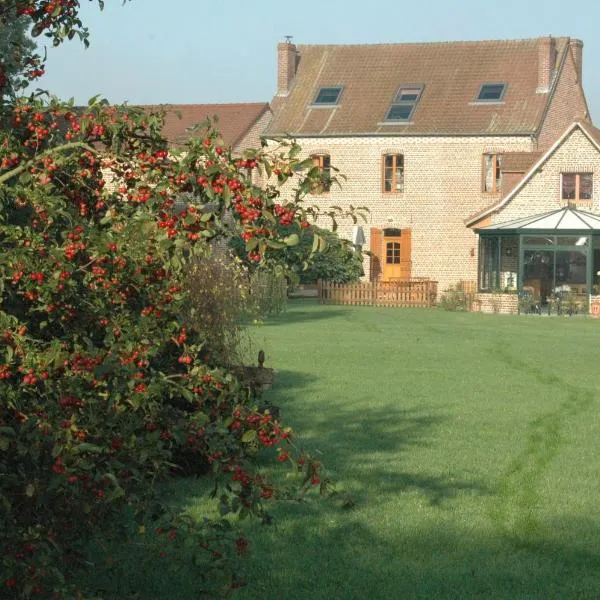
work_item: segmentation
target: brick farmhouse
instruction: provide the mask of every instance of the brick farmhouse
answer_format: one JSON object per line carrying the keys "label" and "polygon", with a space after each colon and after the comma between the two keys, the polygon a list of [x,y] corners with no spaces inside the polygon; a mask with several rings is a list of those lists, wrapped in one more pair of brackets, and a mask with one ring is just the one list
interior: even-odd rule
{"label": "brick farmhouse", "polygon": [[[381,281],[421,277],[437,280],[441,291],[461,281],[475,282],[485,301],[486,293],[527,289],[545,300],[557,287],[570,288],[589,295],[595,292],[595,273],[600,270],[600,229],[569,220],[600,211],[600,133],[592,126],[582,85],[582,41],[566,37],[547,37],[522,40],[409,44],[339,45],[278,44],[278,87],[271,105],[273,117],[263,133],[269,140],[288,135],[297,139],[306,153],[326,173],[333,165],[348,178],[341,188],[334,185],[311,196],[314,205],[368,206],[369,222],[364,228],[365,246],[373,255],[365,266],[365,277]],[[543,220],[524,229],[518,220],[563,210],[566,219],[558,225]],[[340,235],[350,238],[356,232],[349,223],[341,226]]]}

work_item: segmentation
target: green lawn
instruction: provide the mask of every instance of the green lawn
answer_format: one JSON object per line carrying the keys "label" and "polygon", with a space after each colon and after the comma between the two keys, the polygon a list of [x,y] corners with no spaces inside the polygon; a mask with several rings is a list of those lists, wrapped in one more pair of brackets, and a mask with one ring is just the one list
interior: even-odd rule
{"label": "green lawn", "polygon": [[256,343],[265,349],[268,364],[277,369],[277,382],[269,397],[301,434],[306,447],[321,450],[328,469],[339,485],[354,495],[357,505],[348,511],[319,501],[277,509],[273,527],[254,527],[255,542],[250,562],[254,580],[242,598],[294,599],[381,598],[600,598],[600,434],[599,321],[577,318],[518,317],[415,310],[325,307],[297,300],[281,318],[254,331]]}
{"label": "green lawn", "polygon": [[[357,503],[350,510],[318,497],[308,502],[274,506],[274,525],[244,524],[254,541],[247,565],[251,584],[238,596],[244,600],[465,598],[592,599],[600,598],[600,465],[598,447],[600,436],[600,380],[598,376],[600,321],[583,318],[487,315],[426,310],[322,307],[308,301],[294,301],[286,314],[251,331],[257,347],[265,350],[268,365],[277,369],[276,383],[268,398],[281,407],[284,420],[293,425],[307,448],[321,452],[330,475]],[[184,579],[175,587],[155,568],[154,577],[139,573],[139,589],[142,598],[187,598]],[[188,480],[173,485],[173,494],[202,516],[206,510],[202,481]]]}

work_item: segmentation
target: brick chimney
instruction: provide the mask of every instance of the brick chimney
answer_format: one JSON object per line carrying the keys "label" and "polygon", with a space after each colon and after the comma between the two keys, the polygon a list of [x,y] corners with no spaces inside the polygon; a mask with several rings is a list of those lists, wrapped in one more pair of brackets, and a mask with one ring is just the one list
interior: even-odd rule
{"label": "brick chimney", "polygon": [[295,45],[289,39],[285,42],[279,43],[277,47],[278,56],[277,75],[277,96],[288,96],[296,73],[298,53]]}
{"label": "brick chimney", "polygon": [[554,74],[556,59],[556,48],[554,38],[550,36],[538,39],[538,78],[537,93],[548,93],[552,84]]}
{"label": "brick chimney", "polygon": [[576,39],[570,39],[569,43],[569,47],[575,64],[578,82],[581,83],[582,81],[582,61],[583,41]]}

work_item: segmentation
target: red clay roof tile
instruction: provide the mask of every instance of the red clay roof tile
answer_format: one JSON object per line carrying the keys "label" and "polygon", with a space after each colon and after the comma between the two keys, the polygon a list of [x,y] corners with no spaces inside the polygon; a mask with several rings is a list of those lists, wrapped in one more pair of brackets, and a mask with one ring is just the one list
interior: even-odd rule
{"label": "red clay roof tile", "polygon": [[166,110],[165,123],[163,132],[170,145],[176,146],[183,145],[190,136],[194,135],[188,129],[216,116],[218,120],[217,127],[226,146],[234,147],[256,122],[269,108],[269,103],[236,103],[234,104],[203,104],[147,105],[140,107],[148,110],[164,108]]}
{"label": "red clay roof tile", "polygon": [[534,163],[538,161],[541,156],[541,152],[508,152],[503,154],[502,167],[503,172],[525,173]]}
{"label": "red clay roof tile", "polygon": [[[267,133],[271,135],[291,134],[297,136],[375,135],[532,134],[538,127],[550,94],[536,93],[538,81],[539,38],[526,40],[400,44],[349,45],[298,45],[299,66],[287,98],[275,97],[273,104],[278,109]],[[407,84],[423,84],[424,89],[410,123],[390,124],[383,122],[399,86]],[[344,88],[338,105],[330,108],[310,106],[320,87],[340,85]],[[501,102],[476,103],[476,97],[482,83],[507,83],[506,91]],[[568,38],[555,38],[557,68],[568,45]]]}

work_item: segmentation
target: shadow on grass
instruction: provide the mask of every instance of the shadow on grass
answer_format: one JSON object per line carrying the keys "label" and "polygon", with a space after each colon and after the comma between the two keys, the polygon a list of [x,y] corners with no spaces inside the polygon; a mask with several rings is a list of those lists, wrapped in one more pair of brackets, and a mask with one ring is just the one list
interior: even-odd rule
{"label": "shadow on grass", "polygon": [[275,369],[274,382],[273,389],[265,394],[265,398],[274,404],[278,404],[278,397],[281,401],[281,396],[285,394],[286,390],[294,390],[295,394],[304,389],[308,389],[311,383],[315,382],[318,378],[312,374],[295,371]]}
{"label": "shadow on grass", "polygon": [[[410,410],[392,407],[356,411],[352,406],[329,412],[327,419],[308,413],[297,429],[311,431],[304,439],[307,446],[323,442],[324,461],[334,477],[343,477],[348,482],[357,505],[344,510],[337,495],[329,499],[277,503],[273,507],[276,517],[272,526],[243,523],[252,542],[246,565],[250,586],[234,597],[246,600],[261,598],[265,600],[426,599],[492,598],[498,599],[597,598],[600,587],[600,530],[596,521],[565,518],[543,523],[536,538],[514,540],[493,528],[475,532],[469,523],[452,520],[452,500],[462,494],[487,494],[486,488],[475,481],[468,481],[449,475],[436,476],[403,468],[403,459],[413,451],[439,442],[436,430],[449,419],[438,409],[426,406]],[[106,597],[193,600],[194,583],[188,571],[170,571],[169,561],[156,558],[150,561],[132,551],[126,558],[127,566],[106,568],[101,588],[108,591]],[[274,397],[285,397],[285,390],[299,393],[315,378],[301,373],[283,372]],[[425,518],[417,526],[402,514],[420,504],[419,497],[431,506],[444,510],[445,518]],[[203,488],[206,480],[181,482],[177,500],[185,504]],[[397,503],[397,514],[381,523],[376,506],[382,502]],[[412,508],[398,496],[408,493]]]}
{"label": "shadow on grass", "polygon": [[[322,306],[315,303],[309,304],[307,300],[297,301],[293,301],[292,309],[280,315],[269,317],[266,321],[266,326],[285,325],[290,325],[310,321],[315,321],[329,319],[348,315],[348,311],[327,306]],[[310,306],[311,310],[303,310],[304,306]]]}
{"label": "shadow on grass", "polygon": [[[249,586],[232,597],[242,600],[306,600],[365,600],[414,599],[441,600],[475,598],[546,600],[595,599],[600,588],[600,530],[596,521],[584,519],[558,518],[545,524],[545,530],[556,534],[546,538],[541,537],[526,544],[516,544],[502,536],[474,533],[468,524],[454,523],[450,526],[425,524],[417,528],[406,527],[400,506],[394,522],[367,524],[361,515],[355,515],[355,509],[343,510],[327,500],[291,504],[279,503],[278,517],[270,527],[246,522],[247,533],[251,540],[250,552],[243,563]],[[192,570],[174,570],[168,559],[149,560],[145,552],[131,547],[123,564],[100,567],[97,581],[98,589],[104,592],[103,598],[196,600],[198,596],[193,591],[196,587]]]}
{"label": "shadow on grass", "polygon": [[[356,498],[357,503],[369,503],[370,496],[377,496],[378,501],[386,501],[396,498],[399,494],[417,492],[432,505],[439,505],[454,498],[462,493],[477,494],[488,494],[489,490],[480,482],[466,480],[451,473],[441,475],[424,473],[422,469],[416,473],[403,467],[403,462],[416,448],[426,448],[436,442],[436,428],[447,420],[443,415],[430,415],[425,408],[419,409],[383,408],[372,408],[366,412],[358,412],[351,409],[340,411],[335,418],[315,422],[314,418],[305,424],[296,424],[301,434],[300,443],[304,442],[309,449],[317,445],[323,453],[325,466],[334,480],[343,480],[343,484]],[[327,416],[333,416],[330,409]]]}
{"label": "shadow on grass", "polygon": [[384,535],[375,535],[372,529],[356,522],[340,525],[334,520],[324,521],[318,531],[309,530],[300,518],[288,529],[284,538],[275,531],[263,531],[255,539],[255,546],[261,546],[248,565],[252,574],[251,586],[240,595],[245,599],[253,598],[299,600],[306,598],[321,599],[462,599],[467,598],[522,599],[570,599],[597,598],[600,587],[600,556],[597,543],[591,548],[585,546],[581,540],[597,540],[600,533],[596,523],[589,521],[566,521],[563,525],[570,535],[550,540],[541,540],[526,547],[516,547],[502,539],[475,535],[467,529],[451,529],[408,530],[402,527],[402,514]]}
{"label": "shadow on grass", "polygon": [[364,408],[369,405],[368,400],[360,399],[349,405],[335,411],[331,406],[327,407],[326,416],[314,411],[298,411],[292,400],[299,397],[317,378],[309,374],[291,371],[277,372],[274,388],[265,397],[281,409],[283,422],[290,420],[289,412],[293,411],[294,428],[300,434],[295,443],[318,456],[322,454],[325,465],[334,480],[344,479],[357,495],[357,502],[367,502],[368,490],[377,490],[378,495],[394,495],[409,491],[420,491],[431,505],[438,505],[464,492],[488,495],[489,491],[481,482],[464,480],[449,473],[441,476],[412,472],[401,467],[404,454],[413,448],[426,447],[439,442],[436,429],[448,419],[438,408],[423,406],[417,409],[406,409],[393,405]]}

